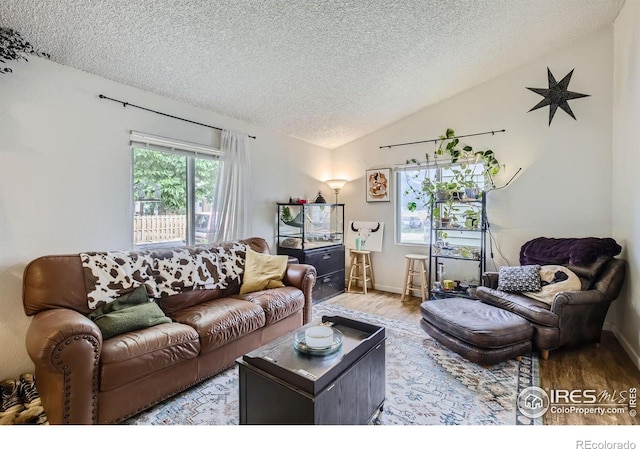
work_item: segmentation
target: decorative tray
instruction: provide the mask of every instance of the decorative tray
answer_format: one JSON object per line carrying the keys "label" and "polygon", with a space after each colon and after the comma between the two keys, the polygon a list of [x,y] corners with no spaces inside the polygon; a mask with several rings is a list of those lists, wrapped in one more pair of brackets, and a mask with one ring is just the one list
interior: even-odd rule
{"label": "decorative tray", "polygon": [[322,348],[309,347],[306,343],[305,329],[301,329],[294,334],[294,342],[293,344],[295,349],[302,353],[312,355],[323,356],[332,354],[340,350],[343,344],[343,334],[337,329],[333,328],[333,340],[330,346]]}
{"label": "decorative tray", "polygon": [[[386,340],[384,327],[339,316],[331,315],[324,315],[320,320],[302,327],[242,356],[238,362],[280,379],[293,386],[311,394],[316,395],[333,382],[337,375],[347,369],[358,359],[368,352],[380,345]],[[297,333],[316,325],[330,326],[334,333],[339,332],[342,338],[342,345],[331,354],[324,357],[317,355],[309,355],[294,347]],[[298,336],[297,341],[303,341]]]}

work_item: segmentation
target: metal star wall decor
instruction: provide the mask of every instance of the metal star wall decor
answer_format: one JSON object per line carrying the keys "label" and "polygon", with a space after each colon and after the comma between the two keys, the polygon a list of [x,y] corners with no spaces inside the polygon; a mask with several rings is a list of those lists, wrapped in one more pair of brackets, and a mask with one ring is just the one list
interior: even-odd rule
{"label": "metal star wall decor", "polygon": [[553,118],[558,107],[559,107],[576,120],[576,119],[567,101],[570,100],[591,96],[590,95],[573,92],[567,90],[574,68],[558,83],[548,67],[548,83],[549,87],[547,89],[539,88],[526,88],[544,97],[541,101],[532,108],[528,112],[550,105],[549,116],[549,127]]}

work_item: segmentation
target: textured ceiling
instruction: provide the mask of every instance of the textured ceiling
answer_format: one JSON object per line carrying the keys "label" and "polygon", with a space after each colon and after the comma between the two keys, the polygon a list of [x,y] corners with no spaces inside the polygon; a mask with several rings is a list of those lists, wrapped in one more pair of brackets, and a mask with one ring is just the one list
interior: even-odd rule
{"label": "textured ceiling", "polygon": [[330,148],[334,148],[398,120],[422,108],[496,76],[613,23],[625,0],[214,0],[0,0],[0,26],[13,28],[41,50],[50,53],[53,61],[132,86],[163,95]]}

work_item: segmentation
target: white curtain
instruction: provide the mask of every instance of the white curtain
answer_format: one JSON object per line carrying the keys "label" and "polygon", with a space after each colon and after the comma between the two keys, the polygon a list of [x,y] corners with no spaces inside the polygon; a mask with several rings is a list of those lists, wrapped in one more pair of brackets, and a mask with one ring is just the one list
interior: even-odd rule
{"label": "white curtain", "polygon": [[228,241],[252,237],[251,219],[252,211],[251,173],[250,160],[247,148],[248,136],[223,129],[219,169],[216,189],[213,202],[213,214],[211,222],[211,240],[215,242]]}

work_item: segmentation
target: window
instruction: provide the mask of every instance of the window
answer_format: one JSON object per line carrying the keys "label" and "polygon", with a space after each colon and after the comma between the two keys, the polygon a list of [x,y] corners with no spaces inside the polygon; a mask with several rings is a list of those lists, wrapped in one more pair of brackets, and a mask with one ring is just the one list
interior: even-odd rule
{"label": "window", "polygon": [[[416,196],[414,192],[421,190],[421,183],[427,174],[427,169],[419,167],[409,167],[396,170],[395,174],[396,210],[396,219],[395,234],[396,243],[402,244],[425,245],[429,244],[430,220],[430,212],[426,207],[421,199]],[[409,211],[408,204],[414,201],[418,206],[415,211]]]}
{"label": "window", "polygon": [[211,233],[210,227],[214,213],[211,208],[217,180],[219,150],[201,145],[178,141],[136,132],[131,132],[131,141],[133,168],[133,241],[135,249],[169,246],[189,245],[208,242]]}
{"label": "window", "polygon": [[[403,166],[396,168],[395,175],[396,208],[395,219],[395,240],[397,244],[428,245],[430,241],[431,223],[431,213],[427,205],[425,196],[421,196],[424,179],[430,179],[434,182],[438,181],[447,182],[454,179],[454,170],[459,170],[463,164],[442,164],[438,166],[416,165]],[[465,169],[470,168],[475,183],[481,191],[484,186],[484,166],[480,163],[463,166]],[[413,212],[409,208],[409,204],[415,202],[418,206]]]}

